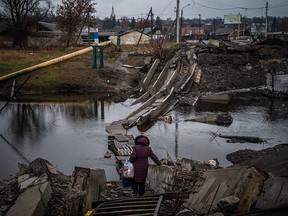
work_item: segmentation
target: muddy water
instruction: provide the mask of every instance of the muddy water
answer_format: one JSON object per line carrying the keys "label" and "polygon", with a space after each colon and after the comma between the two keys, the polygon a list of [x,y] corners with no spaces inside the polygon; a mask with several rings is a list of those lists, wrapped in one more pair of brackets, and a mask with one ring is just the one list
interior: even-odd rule
{"label": "muddy water", "polygon": [[[0,113],[0,178],[16,172],[18,162],[27,163],[39,157],[47,159],[61,171],[68,175],[72,174],[75,166],[105,169],[108,180],[117,180],[118,176],[115,168],[115,158],[105,159],[103,156],[107,150],[107,134],[104,128],[113,121],[121,119],[125,117],[137,107],[126,106],[132,102],[128,100],[124,103],[114,103],[108,100],[86,101],[67,103],[11,103]],[[231,165],[225,158],[226,154],[237,150],[246,148],[258,150],[282,143],[288,143],[288,126],[287,111],[288,105],[287,101],[278,101],[269,101],[253,104],[236,101],[233,105],[216,107],[209,105],[202,105],[198,110],[184,109],[177,109],[171,113],[174,119],[172,123],[167,123],[160,121],[141,128],[134,127],[127,132],[134,135],[144,134],[150,137],[152,147],[159,158],[166,157],[167,153],[174,159],[182,157],[191,158],[199,161],[214,158],[218,158],[221,166],[225,167]],[[234,120],[230,127],[224,127],[193,122],[184,122],[185,119],[217,112],[227,112],[231,114]],[[225,139],[213,137],[212,132],[232,135],[255,136],[267,139],[266,143],[259,144],[245,143],[226,143]],[[4,105],[3,101],[0,106]]]}

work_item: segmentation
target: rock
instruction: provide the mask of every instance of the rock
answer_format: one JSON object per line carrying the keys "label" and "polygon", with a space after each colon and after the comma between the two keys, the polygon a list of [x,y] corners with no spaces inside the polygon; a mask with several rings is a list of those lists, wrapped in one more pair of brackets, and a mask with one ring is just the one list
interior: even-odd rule
{"label": "rock", "polygon": [[183,209],[185,210],[181,210],[178,214],[177,212],[176,216],[194,216],[195,214],[196,213],[192,211],[187,209]]}
{"label": "rock", "polygon": [[218,168],[219,166],[219,162],[217,158],[213,159],[211,159],[202,161],[203,163],[204,164],[214,168]]}
{"label": "rock", "polygon": [[22,175],[17,178],[18,182],[19,185],[21,182],[28,180],[26,179],[29,179],[30,175],[29,177],[29,174],[25,174],[23,175]]}
{"label": "rock", "polygon": [[217,204],[219,208],[220,208],[224,215],[233,215],[239,207],[240,201],[240,199],[238,197],[234,196],[228,196],[230,197],[226,197],[219,200]]}
{"label": "rock", "polygon": [[210,216],[224,216],[224,214],[219,212],[215,212],[217,213],[214,213]]}
{"label": "rock", "polygon": [[20,183],[20,192],[22,192],[28,188],[28,187],[34,183],[35,180],[36,182],[37,177],[32,177]]}
{"label": "rock", "polygon": [[49,164],[47,164],[47,167],[51,174],[53,174],[58,175],[58,171],[55,166],[53,166]]}

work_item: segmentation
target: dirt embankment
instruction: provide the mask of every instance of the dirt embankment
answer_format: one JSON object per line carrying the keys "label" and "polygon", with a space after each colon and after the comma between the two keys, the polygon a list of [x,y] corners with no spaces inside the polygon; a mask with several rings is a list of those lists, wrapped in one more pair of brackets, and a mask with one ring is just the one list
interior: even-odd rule
{"label": "dirt embankment", "polygon": [[[138,70],[131,68],[128,69],[122,66],[127,61],[132,65],[140,67],[144,65],[143,56],[131,56],[121,53],[113,48],[108,48],[104,52],[104,67],[99,69],[99,63],[96,69],[92,67],[92,52],[84,54],[50,66],[36,70],[16,78],[16,90],[29,75],[30,77],[26,83],[20,90],[17,99],[22,95],[43,95],[63,95],[67,96],[75,94],[88,95],[103,95],[103,97],[112,97],[113,100],[118,101],[124,100],[128,97],[133,94],[138,85],[142,77]],[[78,47],[64,52],[60,50],[16,50],[2,50],[0,57],[1,70],[0,73],[1,76],[19,70],[59,57],[65,54],[73,52],[82,49]],[[0,83],[0,97],[5,98],[10,97],[10,93],[13,80],[9,80],[4,82]]]}
{"label": "dirt embankment", "polygon": [[276,74],[280,73],[283,74],[288,74],[288,56],[287,47],[262,45],[253,45],[239,46],[235,45],[232,47],[216,48],[212,46],[198,47],[199,64],[203,71],[201,79],[200,90],[202,92],[218,92],[236,89],[264,86],[266,85],[266,75],[268,72]]}
{"label": "dirt embankment", "polygon": [[[103,95],[103,97],[111,97],[115,102],[123,101],[138,91],[141,83],[152,63],[155,57],[151,57],[150,61],[147,61],[147,55],[135,55],[135,51],[128,50],[128,51],[123,50],[120,52],[113,47],[109,47],[104,50],[104,68],[92,69],[92,53],[87,53],[60,63],[46,67],[22,76],[16,79],[16,90],[27,77],[31,76],[27,83],[20,90],[19,95],[36,94],[40,95],[55,94],[69,95],[76,94],[87,95],[94,94]],[[195,52],[198,64],[203,71],[199,87],[200,93],[218,92],[236,89],[255,87],[266,85],[266,76],[267,72],[288,74],[288,52],[287,46],[251,45],[240,46],[235,44],[226,44],[219,47],[198,43],[195,47]],[[0,73],[2,75],[37,64],[41,62],[63,55],[64,53],[58,51],[58,56],[55,50],[47,51],[17,51],[18,59],[13,59],[16,53],[12,50],[2,50],[0,57],[0,62],[2,66]],[[0,96],[5,98],[10,96],[12,80],[0,84]],[[190,50],[191,44],[182,44]],[[123,67],[124,64],[136,67],[138,68],[129,67]],[[160,63],[164,66],[165,62]]]}

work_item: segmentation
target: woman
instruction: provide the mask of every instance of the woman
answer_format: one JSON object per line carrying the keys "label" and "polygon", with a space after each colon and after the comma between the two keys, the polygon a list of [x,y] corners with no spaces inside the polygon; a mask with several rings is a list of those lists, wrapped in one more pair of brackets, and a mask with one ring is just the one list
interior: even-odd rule
{"label": "woman", "polygon": [[135,138],[135,145],[132,152],[131,156],[129,160],[133,163],[134,167],[134,177],[132,183],[133,194],[135,195],[140,194],[138,195],[143,195],[145,192],[145,183],[147,175],[148,169],[148,157],[150,157],[157,165],[161,165],[161,163],[158,158],[153,152],[151,148],[149,146],[150,142],[148,138],[144,135],[140,135]]}

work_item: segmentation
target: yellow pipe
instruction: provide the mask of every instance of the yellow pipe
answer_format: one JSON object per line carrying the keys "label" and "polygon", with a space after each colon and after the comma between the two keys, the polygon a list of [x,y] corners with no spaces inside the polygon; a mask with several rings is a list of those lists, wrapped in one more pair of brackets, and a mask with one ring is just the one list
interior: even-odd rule
{"label": "yellow pipe", "polygon": [[[92,46],[66,55],[47,61],[33,66],[14,72],[0,77],[0,82],[2,82],[10,79],[27,73],[40,68],[44,67],[61,62],[71,58],[88,52],[93,50],[93,48]],[[99,46],[105,46],[109,44],[110,44],[110,40],[109,42],[104,42],[96,45]]]}

